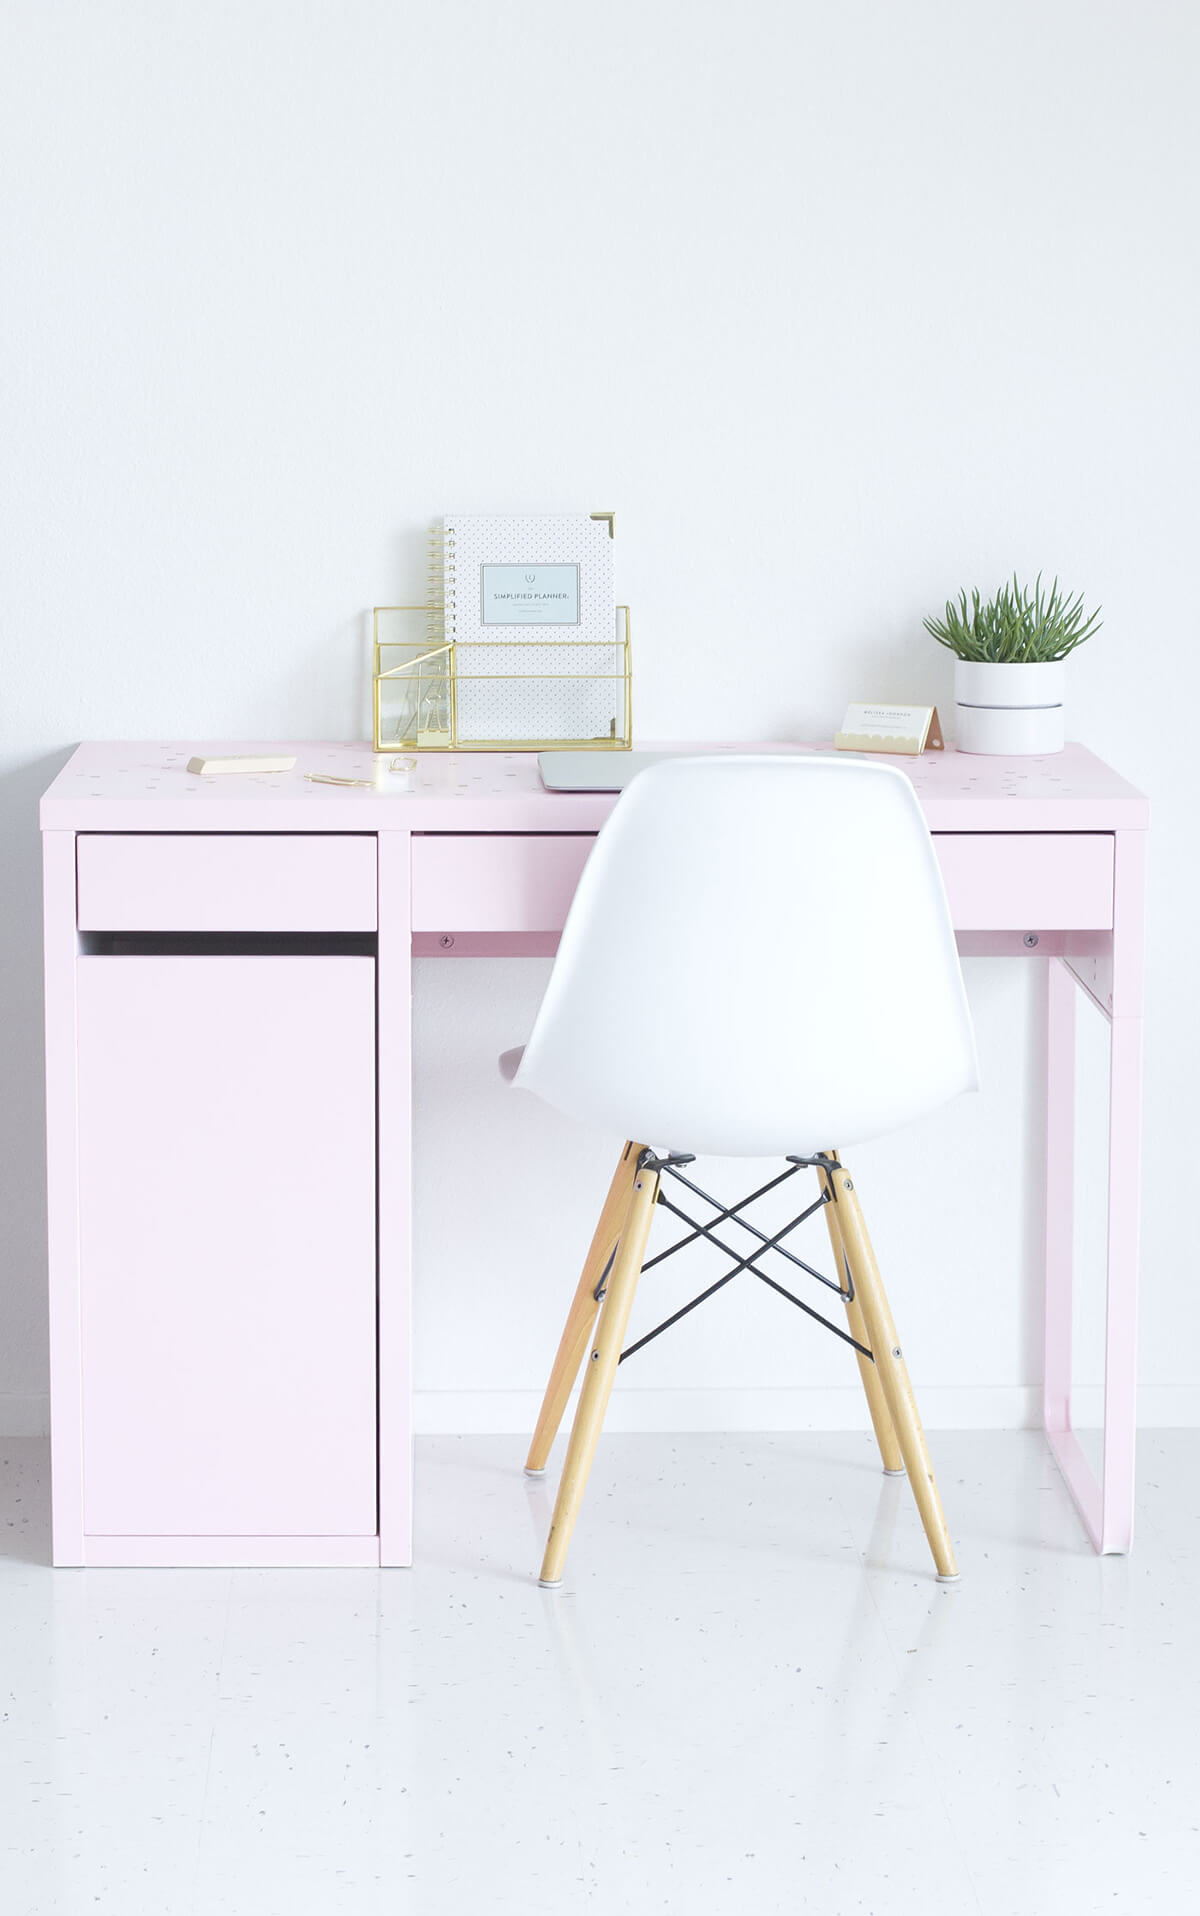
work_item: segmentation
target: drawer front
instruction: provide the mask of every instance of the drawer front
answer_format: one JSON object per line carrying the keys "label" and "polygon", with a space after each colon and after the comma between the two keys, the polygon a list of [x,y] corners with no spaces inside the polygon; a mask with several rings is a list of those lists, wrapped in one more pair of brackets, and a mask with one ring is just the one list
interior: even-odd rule
{"label": "drawer front", "polygon": [[933,835],[956,930],[1047,930],[1106,929],[1113,925],[1114,839],[1109,833],[947,834]]}
{"label": "drawer front", "polygon": [[[1113,925],[1113,836],[1101,833],[943,834],[933,835],[956,930],[1107,929]],[[413,839],[413,928],[415,932],[542,932],[560,929],[594,838],[575,834],[477,835],[433,834]]]}
{"label": "drawer front", "polygon": [[371,931],[377,926],[377,861],[374,835],[230,834],[117,834],[81,834],[77,840],[77,896],[79,929],[105,931]]}
{"label": "drawer front", "polygon": [[457,931],[543,932],[561,929],[581,872],[595,840],[593,835],[559,834],[494,835],[432,834],[413,838],[412,903],[414,932]]}

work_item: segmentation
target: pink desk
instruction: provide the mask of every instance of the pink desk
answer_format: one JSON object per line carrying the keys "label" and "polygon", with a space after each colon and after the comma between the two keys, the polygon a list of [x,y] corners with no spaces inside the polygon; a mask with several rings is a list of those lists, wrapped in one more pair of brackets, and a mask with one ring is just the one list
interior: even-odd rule
{"label": "pink desk", "polygon": [[[56,1564],[405,1564],[411,1560],[410,1281],[410,981],[412,955],[552,952],[592,838],[615,801],[611,796],[546,794],[530,754],[424,757],[405,792],[363,746],[199,743],[83,745],[43,798],[45,913],[54,1556]],[[935,837],[962,951],[1036,962],[1048,992],[1045,1430],[1097,1551],[1126,1552],[1132,1536],[1146,799],[1081,747],[1054,757],[1010,760],[938,754],[899,763],[912,779]],[[1112,1024],[1104,1464],[1097,1482],[1071,1430],[1073,993],[1084,990]],[[294,750],[295,773],[200,780],[184,770],[194,751]],[[378,779],[378,791],[310,784],[304,770]]]}

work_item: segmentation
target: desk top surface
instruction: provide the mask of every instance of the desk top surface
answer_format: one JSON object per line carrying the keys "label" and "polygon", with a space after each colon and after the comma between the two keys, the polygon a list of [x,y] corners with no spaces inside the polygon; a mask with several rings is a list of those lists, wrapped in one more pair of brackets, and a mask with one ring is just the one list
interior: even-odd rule
{"label": "desk top surface", "polygon": [[[352,742],[200,741],[178,743],[90,743],[81,745],[47,790],[41,805],[41,827],[74,831],[596,831],[617,801],[614,793],[548,793],[541,784],[534,752],[422,754],[408,781],[389,772],[392,756]],[[910,778],[934,831],[1106,831],[1147,827],[1148,799],[1085,748],[1071,743],[1061,753],[1034,757],[992,757],[961,754],[952,747],[913,758],[887,758]],[[297,765],[292,772],[200,777],[185,770],[190,756],[238,752],[295,754]],[[829,746],[741,743],[695,746],[696,751],[817,752]],[[372,780],[372,788],[312,783],[306,772]]]}

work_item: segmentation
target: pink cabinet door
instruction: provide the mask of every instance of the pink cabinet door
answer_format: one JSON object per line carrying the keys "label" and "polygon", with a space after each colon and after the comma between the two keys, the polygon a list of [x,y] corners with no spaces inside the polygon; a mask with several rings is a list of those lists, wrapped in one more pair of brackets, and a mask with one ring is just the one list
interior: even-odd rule
{"label": "pink cabinet door", "polygon": [[376,1532],[375,1173],[374,960],[355,956],[196,956],[82,956],[77,967],[82,1309],[84,1529],[89,1535],[113,1537],[371,1536]]}

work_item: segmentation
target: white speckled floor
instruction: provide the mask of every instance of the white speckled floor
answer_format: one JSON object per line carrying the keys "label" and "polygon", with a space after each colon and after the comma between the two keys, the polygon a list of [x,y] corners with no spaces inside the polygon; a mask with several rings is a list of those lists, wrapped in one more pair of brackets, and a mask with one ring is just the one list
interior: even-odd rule
{"label": "white speckled floor", "polygon": [[699,1916],[792,1912],[1015,1916],[1190,1912],[1200,1868],[1200,1745],[1195,1734],[1200,1576],[1200,1432],[1144,1435],[1138,1548],[1132,1560],[1094,1558],[1039,1438],[1032,1434],[937,1435],[931,1440],[965,1575],[957,1588],[934,1583],[904,1483],[880,1476],[867,1438],[847,1437],[612,1437],[603,1444],[563,1593],[542,1593],[533,1581],[553,1485],[524,1479],[517,1439],[425,1439],[419,1448],[419,1563],[414,1571],[57,1571],[46,1568],[46,1451],[39,1442],[0,1441],[0,1901],[6,1916],[353,1916],[661,1911]]}

